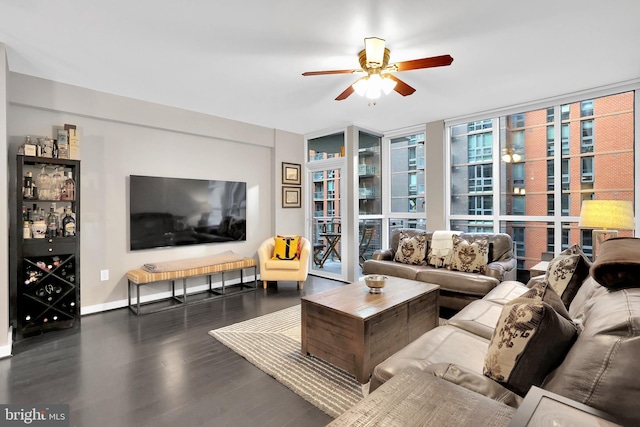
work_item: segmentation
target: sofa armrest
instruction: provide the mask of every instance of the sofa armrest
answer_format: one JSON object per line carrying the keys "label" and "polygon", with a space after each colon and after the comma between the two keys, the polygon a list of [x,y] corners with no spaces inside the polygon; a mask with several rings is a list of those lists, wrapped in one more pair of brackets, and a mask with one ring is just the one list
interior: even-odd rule
{"label": "sofa armrest", "polygon": [[526,285],[527,288],[530,288],[534,286],[535,284],[543,282],[545,278],[545,274],[536,276],[530,278]]}
{"label": "sofa armrest", "polygon": [[487,264],[486,275],[497,279],[500,281],[511,280],[516,280],[516,269],[517,261],[514,257],[510,259],[505,261],[495,261]]}
{"label": "sofa armrest", "polygon": [[474,371],[468,369],[464,367],[449,363],[436,363],[426,367],[424,372],[429,372],[438,377],[487,397],[517,409],[521,403],[523,398],[504,387],[497,382]]}
{"label": "sofa armrest", "polygon": [[384,250],[376,250],[373,254],[371,259],[378,260],[385,260],[389,261],[393,260],[393,254],[391,250],[392,249],[386,249]]}

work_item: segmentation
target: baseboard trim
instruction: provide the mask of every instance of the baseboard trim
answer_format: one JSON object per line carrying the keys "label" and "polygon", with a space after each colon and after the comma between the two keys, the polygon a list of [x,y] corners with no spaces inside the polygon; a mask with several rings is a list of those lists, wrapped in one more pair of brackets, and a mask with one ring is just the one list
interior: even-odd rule
{"label": "baseboard trim", "polygon": [[[123,299],[102,304],[98,304],[84,307],[81,307],[81,316],[93,314],[128,307],[128,299]],[[140,297],[141,304],[162,300],[171,297],[171,291],[166,291],[143,296]],[[207,291],[209,287],[207,283],[202,285],[187,287],[187,296],[191,294],[195,294]],[[240,278],[225,281],[225,286],[231,286],[240,283]],[[254,276],[244,276],[244,283],[249,283],[254,281]],[[183,293],[181,287],[176,286],[176,295],[181,296]],[[218,283],[211,287],[214,289],[219,289],[222,287],[221,283]]]}

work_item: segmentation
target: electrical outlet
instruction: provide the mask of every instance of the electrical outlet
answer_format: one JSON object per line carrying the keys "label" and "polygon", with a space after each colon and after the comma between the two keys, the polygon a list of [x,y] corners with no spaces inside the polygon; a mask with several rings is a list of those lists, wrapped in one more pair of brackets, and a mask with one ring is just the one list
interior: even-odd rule
{"label": "electrical outlet", "polygon": [[105,281],[109,280],[109,270],[101,270],[100,273],[100,279],[101,281]]}

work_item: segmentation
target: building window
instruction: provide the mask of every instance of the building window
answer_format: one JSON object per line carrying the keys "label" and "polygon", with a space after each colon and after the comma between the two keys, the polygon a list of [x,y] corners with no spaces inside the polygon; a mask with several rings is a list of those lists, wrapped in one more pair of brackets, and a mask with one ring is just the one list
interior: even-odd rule
{"label": "building window", "polygon": [[585,120],[580,122],[581,130],[581,148],[580,153],[592,153],[594,150],[593,125],[593,120]]}
{"label": "building window", "polygon": [[589,156],[587,157],[581,157],[581,183],[594,183],[594,156]]}
{"label": "building window", "polygon": [[403,213],[425,212],[425,177],[424,162],[425,154],[424,133],[395,138],[390,140],[390,146],[391,186],[390,190],[391,196],[391,212],[398,214]]}
{"label": "building window", "polygon": [[482,165],[473,165],[469,166],[469,186],[468,188],[470,193],[480,193],[491,192],[493,184],[492,173],[492,164],[484,164]]}
{"label": "building window", "polygon": [[515,215],[524,215],[526,210],[525,209],[525,196],[513,196],[512,201],[512,214]]}
{"label": "building window", "polygon": [[550,157],[554,157],[555,129],[553,125],[549,125],[551,126],[547,126],[547,136],[546,140],[547,144],[547,156]]}
{"label": "building window", "polygon": [[550,107],[546,109],[546,122],[549,123],[553,123],[554,121],[554,107]]}
{"label": "building window", "polygon": [[594,114],[594,101],[592,100],[585,100],[587,101],[582,101],[580,104],[580,116],[582,117],[586,117],[593,116]]}
{"label": "building window", "polygon": [[468,162],[471,163],[492,160],[492,133],[483,133],[481,134],[473,134],[468,136]]}
{"label": "building window", "polygon": [[511,116],[511,128],[521,128],[525,126],[525,116],[522,112],[521,114],[515,114]]}
{"label": "building window", "polygon": [[570,129],[569,124],[563,124],[561,127],[561,145],[562,155],[569,155],[570,153]]}
{"label": "building window", "polygon": [[565,250],[569,248],[569,240],[570,242],[569,235],[569,231],[567,228],[563,228],[561,232],[561,250]]}
{"label": "building window", "polygon": [[562,191],[563,190],[569,190],[570,188],[570,183],[571,181],[569,165],[569,159],[562,159],[561,166]]}
{"label": "building window", "polygon": [[584,253],[589,257],[593,259],[592,255],[593,253],[593,243],[592,234],[591,230],[581,230],[581,246]]}
{"label": "building window", "polygon": [[570,209],[570,195],[567,193],[563,193],[561,197],[561,212],[563,216],[565,216],[569,215]]}
{"label": "building window", "polygon": [[490,215],[492,212],[492,196],[469,196],[469,214],[476,215]]}
{"label": "building window", "polygon": [[554,167],[554,161],[552,160],[547,160],[547,190],[549,191],[553,191],[554,189],[555,180]]}
{"label": "building window", "polygon": [[570,118],[570,104],[565,104],[561,106],[561,119],[562,121],[569,120]]}
{"label": "building window", "polygon": [[487,120],[477,121],[469,123],[467,127],[469,133],[476,131],[484,130],[492,128],[492,121],[493,120],[489,119]]}

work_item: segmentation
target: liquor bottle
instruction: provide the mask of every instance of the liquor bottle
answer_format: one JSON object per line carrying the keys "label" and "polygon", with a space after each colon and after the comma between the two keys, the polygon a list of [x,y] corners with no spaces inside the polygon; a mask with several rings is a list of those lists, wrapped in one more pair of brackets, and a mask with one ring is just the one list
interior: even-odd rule
{"label": "liquor bottle", "polygon": [[27,220],[28,221],[24,221],[23,228],[23,237],[24,239],[28,239],[31,238],[31,227],[29,221]]}
{"label": "liquor bottle", "polygon": [[47,218],[47,231],[46,238],[53,238],[57,237],[58,223],[58,218],[56,214],[54,205],[51,205],[50,212]]}
{"label": "liquor bottle", "polygon": [[62,186],[61,195],[60,200],[75,200],[75,182],[73,179],[72,173],[70,170],[68,173],[68,177],[65,181]]}
{"label": "liquor bottle", "polygon": [[28,215],[27,207],[24,204],[22,207],[22,220],[24,221],[28,221],[29,218]]}
{"label": "liquor bottle", "polygon": [[32,172],[27,172],[27,174],[24,178],[23,189],[23,197],[26,199],[31,199],[33,198],[32,189],[33,179]]}
{"label": "liquor bottle", "polygon": [[63,237],[70,237],[75,236],[75,232],[76,224],[74,219],[71,213],[71,210],[68,206],[65,211],[65,216],[62,221]]}

